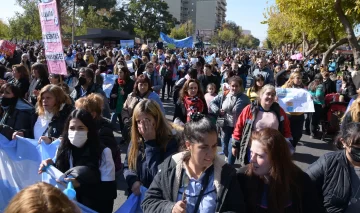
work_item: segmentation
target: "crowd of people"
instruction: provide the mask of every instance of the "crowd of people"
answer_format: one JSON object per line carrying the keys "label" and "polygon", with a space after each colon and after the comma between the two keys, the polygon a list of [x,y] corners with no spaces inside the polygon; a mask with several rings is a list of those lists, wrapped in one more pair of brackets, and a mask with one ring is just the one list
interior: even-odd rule
{"label": "crowd of people", "polygon": [[[360,84],[359,64],[345,63],[344,56],[334,54],[329,65],[321,64],[321,55],[312,55],[306,60],[293,60],[290,53],[249,50],[223,50],[215,48],[197,49],[188,48],[171,50],[161,46],[120,49],[71,46],[64,53],[68,75],[49,74],[43,48],[28,44],[20,46],[12,55],[5,55],[5,63],[0,66],[0,119],[0,133],[10,140],[20,136],[37,140],[41,143],[49,144],[58,139],[62,140],[55,156],[42,162],[39,169],[40,174],[46,166],[52,165],[69,176],[65,179],[74,185],[78,202],[100,213],[112,212],[117,193],[115,177],[116,172],[122,171],[130,194],[141,195],[141,186],[148,188],[141,206],[144,213],[163,212],[181,213],[188,212],[223,212],[282,213],[335,212],[356,213],[360,208],[360,125],[360,100],[357,95]],[[345,103],[350,102],[348,111],[344,115],[339,135],[335,140],[338,150],[321,157],[309,167],[307,171],[303,171],[293,163],[292,156],[304,132],[312,138],[320,138],[320,124],[328,110],[326,103],[329,94]],[[63,205],[62,212],[79,212],[76,206],[69,204],[69,200],[48,184],[39,183],[25,189],[14,197],[5,212],[26,212],[30,207],[36,212],[54,212]],[[315,109],[313,113],[287,112],[278,104],[276,92],[277,87],[307,90],[311,95]],[[120,144],[128,144],[125,161],[121,162],[121,151],[113,133],[114,127],[109,120],[115,117],[118,121],[122,137]],[[102,87],[104,80],[102,74],[117,75],[108,98]],[[173,121],[166,120],[164,103],[174,104]],[[222,153],[217,154],[218,138],[221,142]],[[35,200],[47,200],[45,204]],[[237,170],[234,164],[241,165]]]}

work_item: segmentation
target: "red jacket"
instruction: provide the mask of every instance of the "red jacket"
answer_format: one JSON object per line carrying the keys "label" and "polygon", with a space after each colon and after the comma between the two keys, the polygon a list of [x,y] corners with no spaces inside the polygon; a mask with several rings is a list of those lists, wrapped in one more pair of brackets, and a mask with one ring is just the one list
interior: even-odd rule
{"label": "red jacket", "polygon": [[[232,138],[233,138],[232,142],[232,146],[239,149],[239,153],[240,163],[246,163],[245,158],[246,151],[248,144],[250,140],[252,129],[252,125],[260,108],[256,100],[249,105],[244,108],[240,115],[234,128]],[[270,111],[274,112],[278,118],[279,124],[279,129],[278,129],[287,140],[288,141],[292,140],[292,137],[290,127],[290,123],[288,118],[284,110],[280,107],[278,103],[274,102],[270,109]],[[255,118],[254,116],[255,113]]]}

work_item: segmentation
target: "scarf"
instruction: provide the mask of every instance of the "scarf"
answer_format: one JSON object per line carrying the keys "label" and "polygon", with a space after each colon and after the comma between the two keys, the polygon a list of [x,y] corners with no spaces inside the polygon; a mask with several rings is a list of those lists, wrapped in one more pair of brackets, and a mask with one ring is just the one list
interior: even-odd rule
{"label": "scarf", "polygon": [[118,80],[117,80],[120,87],[124,87],[126,83],[126,81],[122,79],[118,78]]}
{"label": "scarf", "polygon": [[204,109],[204,102],[198,97],[197,96],[193,97],[185,96],[184,99],[184,104],[186,111],[187,118],[187,122],[191,121],[190,120],[191,115],[195,113],[202,113]]}

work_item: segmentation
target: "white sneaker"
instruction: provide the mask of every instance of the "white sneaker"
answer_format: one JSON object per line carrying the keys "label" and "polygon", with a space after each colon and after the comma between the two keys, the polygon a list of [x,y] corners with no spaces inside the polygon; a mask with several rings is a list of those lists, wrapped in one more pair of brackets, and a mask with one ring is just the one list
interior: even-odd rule
{"label": "white sneaker", "polygon": [[225,160],[224,158],[225,162],[228,162],[228,157],[225,156]]}

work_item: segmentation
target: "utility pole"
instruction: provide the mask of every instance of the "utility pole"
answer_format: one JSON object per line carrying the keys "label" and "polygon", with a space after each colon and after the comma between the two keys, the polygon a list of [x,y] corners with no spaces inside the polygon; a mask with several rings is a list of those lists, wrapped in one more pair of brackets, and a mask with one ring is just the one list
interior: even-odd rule
{"label": "utility pole", "polygon": [[73,0],[73,8],[72,23],[72,44],[74,44],[74,40],[75,30],[75,0]]}

